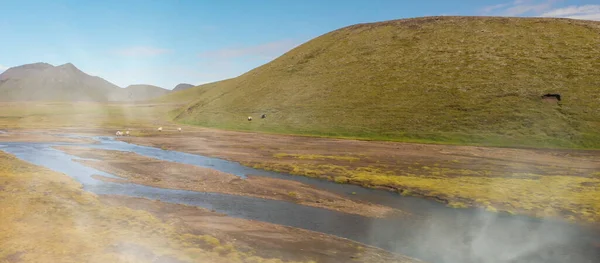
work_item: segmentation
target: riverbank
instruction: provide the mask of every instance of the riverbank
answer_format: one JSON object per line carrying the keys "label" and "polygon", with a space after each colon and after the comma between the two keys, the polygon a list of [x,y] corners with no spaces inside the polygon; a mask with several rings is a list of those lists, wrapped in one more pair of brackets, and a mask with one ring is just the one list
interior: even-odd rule
{"label": "riverbank", "polygon": [[600,151],[527,149],[516,149],[466,146],[432,145],[385,142],[372,142],[261,134],[203,129],[195,129],[178,133],[163,134],[147,130],[142,136],[123,137],[118,139],[131,143],[227,159],[257,168],[299,175],[393,191],[399,194],[431,198],[457,208],[472,207],[483,207],[493,212],[500,211],[537,217],[554,218],[596,226],[600,219]]}
{"label": "riverbank", "polygon": [[225,242],[215,245],[208,241],[219,240],[211,236],[182,232],[147,212],[122,206],[109,206],[99,201],[96,195],[83,191],[80,185],[67,176],[27,163],[0,151],[0,204],[2,215],[0,219],[0,262],[168,262],[172,263],[195,262],[200,259],[212,262],[269,262],[268,260],[237,249],[234,245]]}
{"label": "riverbank", "polygon": [[[2,212],[0,219],[0,262],[160,262],[175,263],[204,261],[217,263],[246,262],[394,262],[402,263],[418,261],[344,239],[318,233],[249,220],[231,218],[199,208],[120,196],[97,195],[84,191],[80,185],[65,175],[20,160],[0,150],[0,205]],[[277,243],[281,248],[271,247]]]}
{"label": "riverbank", "polygon": [[269,258],[276,258],[293,261],[310,259],[320,263],[337,262],[414,262],[418,261],[345,239],[316,232],[257,221],[235,218],[209,211],[201,208],[123,196],[100,196],[100,200],[107,205],[122,206],[147,211],[165,222],[170,222],[187,233],[216,236],[223,242],[232,243],[241,250],[253,250],[257,256]]}
{"label": "riverbank", "polygon": [[[316,177],[340,183],[352,184],[392,191],[405,195],[430,198],[456,208],[481,207],[493,211],[564,220],[595,226],[600,222],[600,151],[582,150],[513,149],[501,148],[355,141],[223,131],[191,127],[180,133],[173,127],[161,133],[147,128],[132,130],[134,136],[117,138],[125,142],[220,158],[241,163],[251,167],[303,176]],[[56,138],[60,141],[82,140],[57,136],[47,137],[52,134],[71,133],[112,136],[114,131],[100,128],[72,129],[52,129],[37,135],[30,134],[34,140],[47,141]],[[0,137],[0,141],[29,140],[23,137],[4,133]]]}
{"label": "riverbank", "polygon": [[[388,206],[411,212],[415,217],[370,218],[282,201],[214,193],[207,193],[151,187],[131,183],[121,184],[93,180],[93,175],[102,175],[109,179],[113,176],[77,162],[78,158],[53,148],[64,144],[8,142],[1,145],[3,151],[10,152],[23,160],[67,174],[84,185],[88,191],[100,194],[133,196],[166,202],[203,207],[238,218],[257,220],[274,224],[290,226],[346,238],[387,250],[432,262],[478,262],[484,259],[493,262],[507,253],[514,253],[514,262],[566,262],[594,262],[600,255],[594,245],[600,237],[588,229],[549,220],[540,220],[519,216],[512,216],[483,211],[479,209],[456,209],[445,207],[441,203],[414,197],[403,197],[395,193],[374,190],[353,185],[337,184],[311,178],[262,171],[242,166],[237,163],[202,156],[120,142],[105,136],[96,136],[96,143],[82,146],[91,148],[131,152],[151,158],[203,167],[210,167],[223,172],[239,176],[255,174],[268,177],[296,181],[342,195],[348,199],[365,201]],[[536,247],[526,251],[520,249],[536,243]],[[78,137],[65,134],[60,136]]]}
{"label": "riverbank", "polygon": [[156,187],[204,192],[211,192],[256,197],[260,198],[293,202],[303,205],[317,207],[369,217],[400,216],[404,214],[400,211],[384,206],[350,200],[339,195],[311,187],[305,184],[293,181],[259,176],[250,176],[245,180],[237,176],[212,169],[191,165],[160,160],[139,155],[136,153],[68,146],[59,146],[54,148],[72,155],[87,159],[75,161],[94,168],[120,177],[124,180],[96,176],[96,178],[107,181],[122,183],[132,183]]}

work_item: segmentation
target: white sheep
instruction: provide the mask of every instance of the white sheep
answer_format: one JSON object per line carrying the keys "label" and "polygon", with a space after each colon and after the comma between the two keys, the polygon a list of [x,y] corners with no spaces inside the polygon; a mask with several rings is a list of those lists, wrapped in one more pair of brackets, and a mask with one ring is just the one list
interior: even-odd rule
{"label": "white sheep", "polygon": [[177,132],[181,132],[182,130],[182,128],[180,126],[177,130],[179,131]]}
{"label": "white sheep", "polygon": [[162,129],[164,128],[160,127],[158,129],[159,132],[162,132]]}
{"label": "white sheep", "polygon": [[250,115],[248,118],[248,121],[252,121],[252,117]]}
{"label": "white sheep", "polygon": [[128,129],[125,133],[125,136],[129,136],[130,134],[130,133]]}
{"label": "white sheep", "polygon": [[121,136],[124,134],[120,131],[117,131],[116,134],[116,136]]}

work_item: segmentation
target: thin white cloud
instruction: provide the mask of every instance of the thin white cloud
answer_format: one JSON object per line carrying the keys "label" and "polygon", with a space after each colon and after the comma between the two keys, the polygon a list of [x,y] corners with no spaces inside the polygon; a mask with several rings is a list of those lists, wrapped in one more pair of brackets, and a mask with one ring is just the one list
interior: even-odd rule
{"label": "thin white cloud", "polygon": [[481,9],[481,13],[488,15],[513,16],[530,15],[538,15],[546,11],[551,9],[556,3],[562,0],[515,0],[513,1],[504,3],[485,7]]}
{"label": "thin white cloud", "polygon": [[505,15],[510,16],[517,16],[526,14],[531,13],[537,13],[542,12],[552,7],[551,3],[543,3],[539,4],[532,4],[516,5],[506,9],[504,12]]}
{"label": "thin white cloud", "polygon": [[231,59],[245,57],[256,57],[260,58],[271,59],[276,57],[290,50],[299,45],[299,42],[291,40],[279,40],[281,41],[270,42],[258,45],[238,48],[228,48],[204,52],[199,55],[203,58],[226,59]]}
{"label": "thin white cloud", "polygon": [[5,66],[0,64],[0,72],[2,72],[8,69],[10,67]]}
{"label": "thin white cloud", "polygon": [[136,47],[132,47],[116,50],[113,52],[115,53],[122,56],[133,57],[148,57],[155,56],[171,52],[171,50],[167,49],[153,47],[143,46],[134,46]]}
{"label": "thin white cloud", "polygon": [[600,21],[600,5],[585,5],[581,6],[570,6],[562,8],[553,9],[540,15],[542,17],[559,17],[577,19],[592,20],[596,20]]}
{"label": "thin white cloud", "polygon": [[173,88],[180,83],[190,83],[196,85],[222,80],[238,76],[282,54],[300,44],[300,41],[285,40],[281,40],[253,46],[249,46],[237,48],[226,48],[205,52],[199,55],[200,59],[195,63],[181,65],[164,65],[160,63],[156,63],[134,60],[123,60],[121,64],[110,69],[105,69],[100,72],[102,77],[122,87],[127,86],[131,84],[142,83],[150,84],[169,89]]}
{"label": "thin white cloud", "polygon": [[565,0],[514,0],[509,2],[485,7],[480,10],[480,14],[487,15],[510,16],[523,16],[546,17],[554,17],[578,19],[591,20],[600,20],[600,5],[575,5],[564,7],[556,6]]}
{"label": "thin white cloud", "polygon": [[510,5],[511,4],[505,3],[504,4],[500,4],[489,6],[484,7],[481,11],[484,13],[490,13],[496,10],[504,8]]}

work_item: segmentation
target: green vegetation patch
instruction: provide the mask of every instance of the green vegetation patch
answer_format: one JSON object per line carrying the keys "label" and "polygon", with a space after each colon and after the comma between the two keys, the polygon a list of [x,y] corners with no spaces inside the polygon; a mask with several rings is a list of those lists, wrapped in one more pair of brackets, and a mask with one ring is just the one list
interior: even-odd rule
{"label": "green vegetation patch", "polygon": [[273,157],[278,158],[283,158],[287,157],[299,159],[310,160],[334,160],[347,161],[351,162],[360,160],[360,158],[351,156],[344,156],[330,155],[308,154],[294,154],[282,153],[278,153],[273,155]]}
{"label": "green vegetation patch", "polygon": [[[380,140],[501,146],[557,147],[562,148],[600,148],[600,93],[596,92],[600,84],[600,47],[600,22],[548,18],[452,17],[427,17],[350,26],[334,31],[311,40],[268,63],[236,78],[200,86],[171,94],[158,100],[165,102],[185,102],[190,103],[171,112],[171,116],[181,123],[226,129],[288,134]],[[562,99],[559,103],[544,101],[541,96],[548,93],[559,93]],[[247,121],[247,116],[254,116],[253,121]],[[259,117],[267,113],[265,120]]]}
{"label": "green vegetation patch", "polygon": [[403,173],[396,172],[377,167],[352,167],[328,164],[290,163],[251,163],[254,168],[270,170],[298,175],[323,178],[339,183],[350,183],[372,188],[384,188],[397,191],[404,195],[412,195],[434,197],[438,200],[446,200],[449,206],[459,208],[474,206],[482,206],[489,211],[503,211],[511,213],[518,213],[541,217],[558,217],[573,221],[588,222],[600,222],[600,177],[590,177],[559,175],[543,175],[531,173],[514,173],[508,172],[497,174],[486,171],[474,171],[463,169],[437,168],[424,167]]}
{"label": "green vegetation patch", "polygon": [[250,252],[239,251],[231,244],[226,244],[211,236],[186,233],[142,210],[135,210],[125,207],[108,205],[99,201],[96,195],[84,191],[79,184],[67,176],[27,163],[0,151],[0,206],[2,212],[0,218],[0,262],[64,262],[117,262],[149,262],[158,258],[162,260],[182,262],[195,262],[202,261],[220,263],[247,263],[284,262],[278,259],[267,259],[255,256]]}

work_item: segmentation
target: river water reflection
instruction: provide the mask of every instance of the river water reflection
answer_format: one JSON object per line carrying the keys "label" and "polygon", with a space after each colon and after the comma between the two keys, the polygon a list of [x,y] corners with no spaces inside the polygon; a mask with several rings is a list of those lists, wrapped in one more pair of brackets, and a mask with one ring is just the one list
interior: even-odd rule
{"label": "river water reflection", "polygon": [[[434,201],[363,188],[358,186],[337,184],[316,179],[259,170],[243,166],[234,162],[187,153],[125,143],[109,137],[91,137],[98,142],[93,144],[0,142],[0,149],[21,159],[68,175],[83,184],[85,190],[100,194],[114,194],[140,197],[207,208],[236,217],[257,220],[301,228],[335,235],[403,254],[430,262],[451,263],[506,263],[510,262],[545,263],[595,263],[600,262],[600,250],[591,243],[600,241],[599,233],[594,233],[566,223],[546,221],[522,216],[514,216],[492,213],[476,209],[452,209]],[[375,219],[287,202],[232,195],[157,188],[133,184],[120,184],[100,181],[90,177],[95,174],[111,177],[115,176],[80,164],[71,159],[82,159],[52,148],[60,145],[72,145],[103,149],[134,152],[147,157],[211,168],[242,177],[249,175],[265,176],[298,181],[352,198],[390,206],[412,213],[419,219],[395,218]],[[86,136],[62,135],[72,137]]]}

